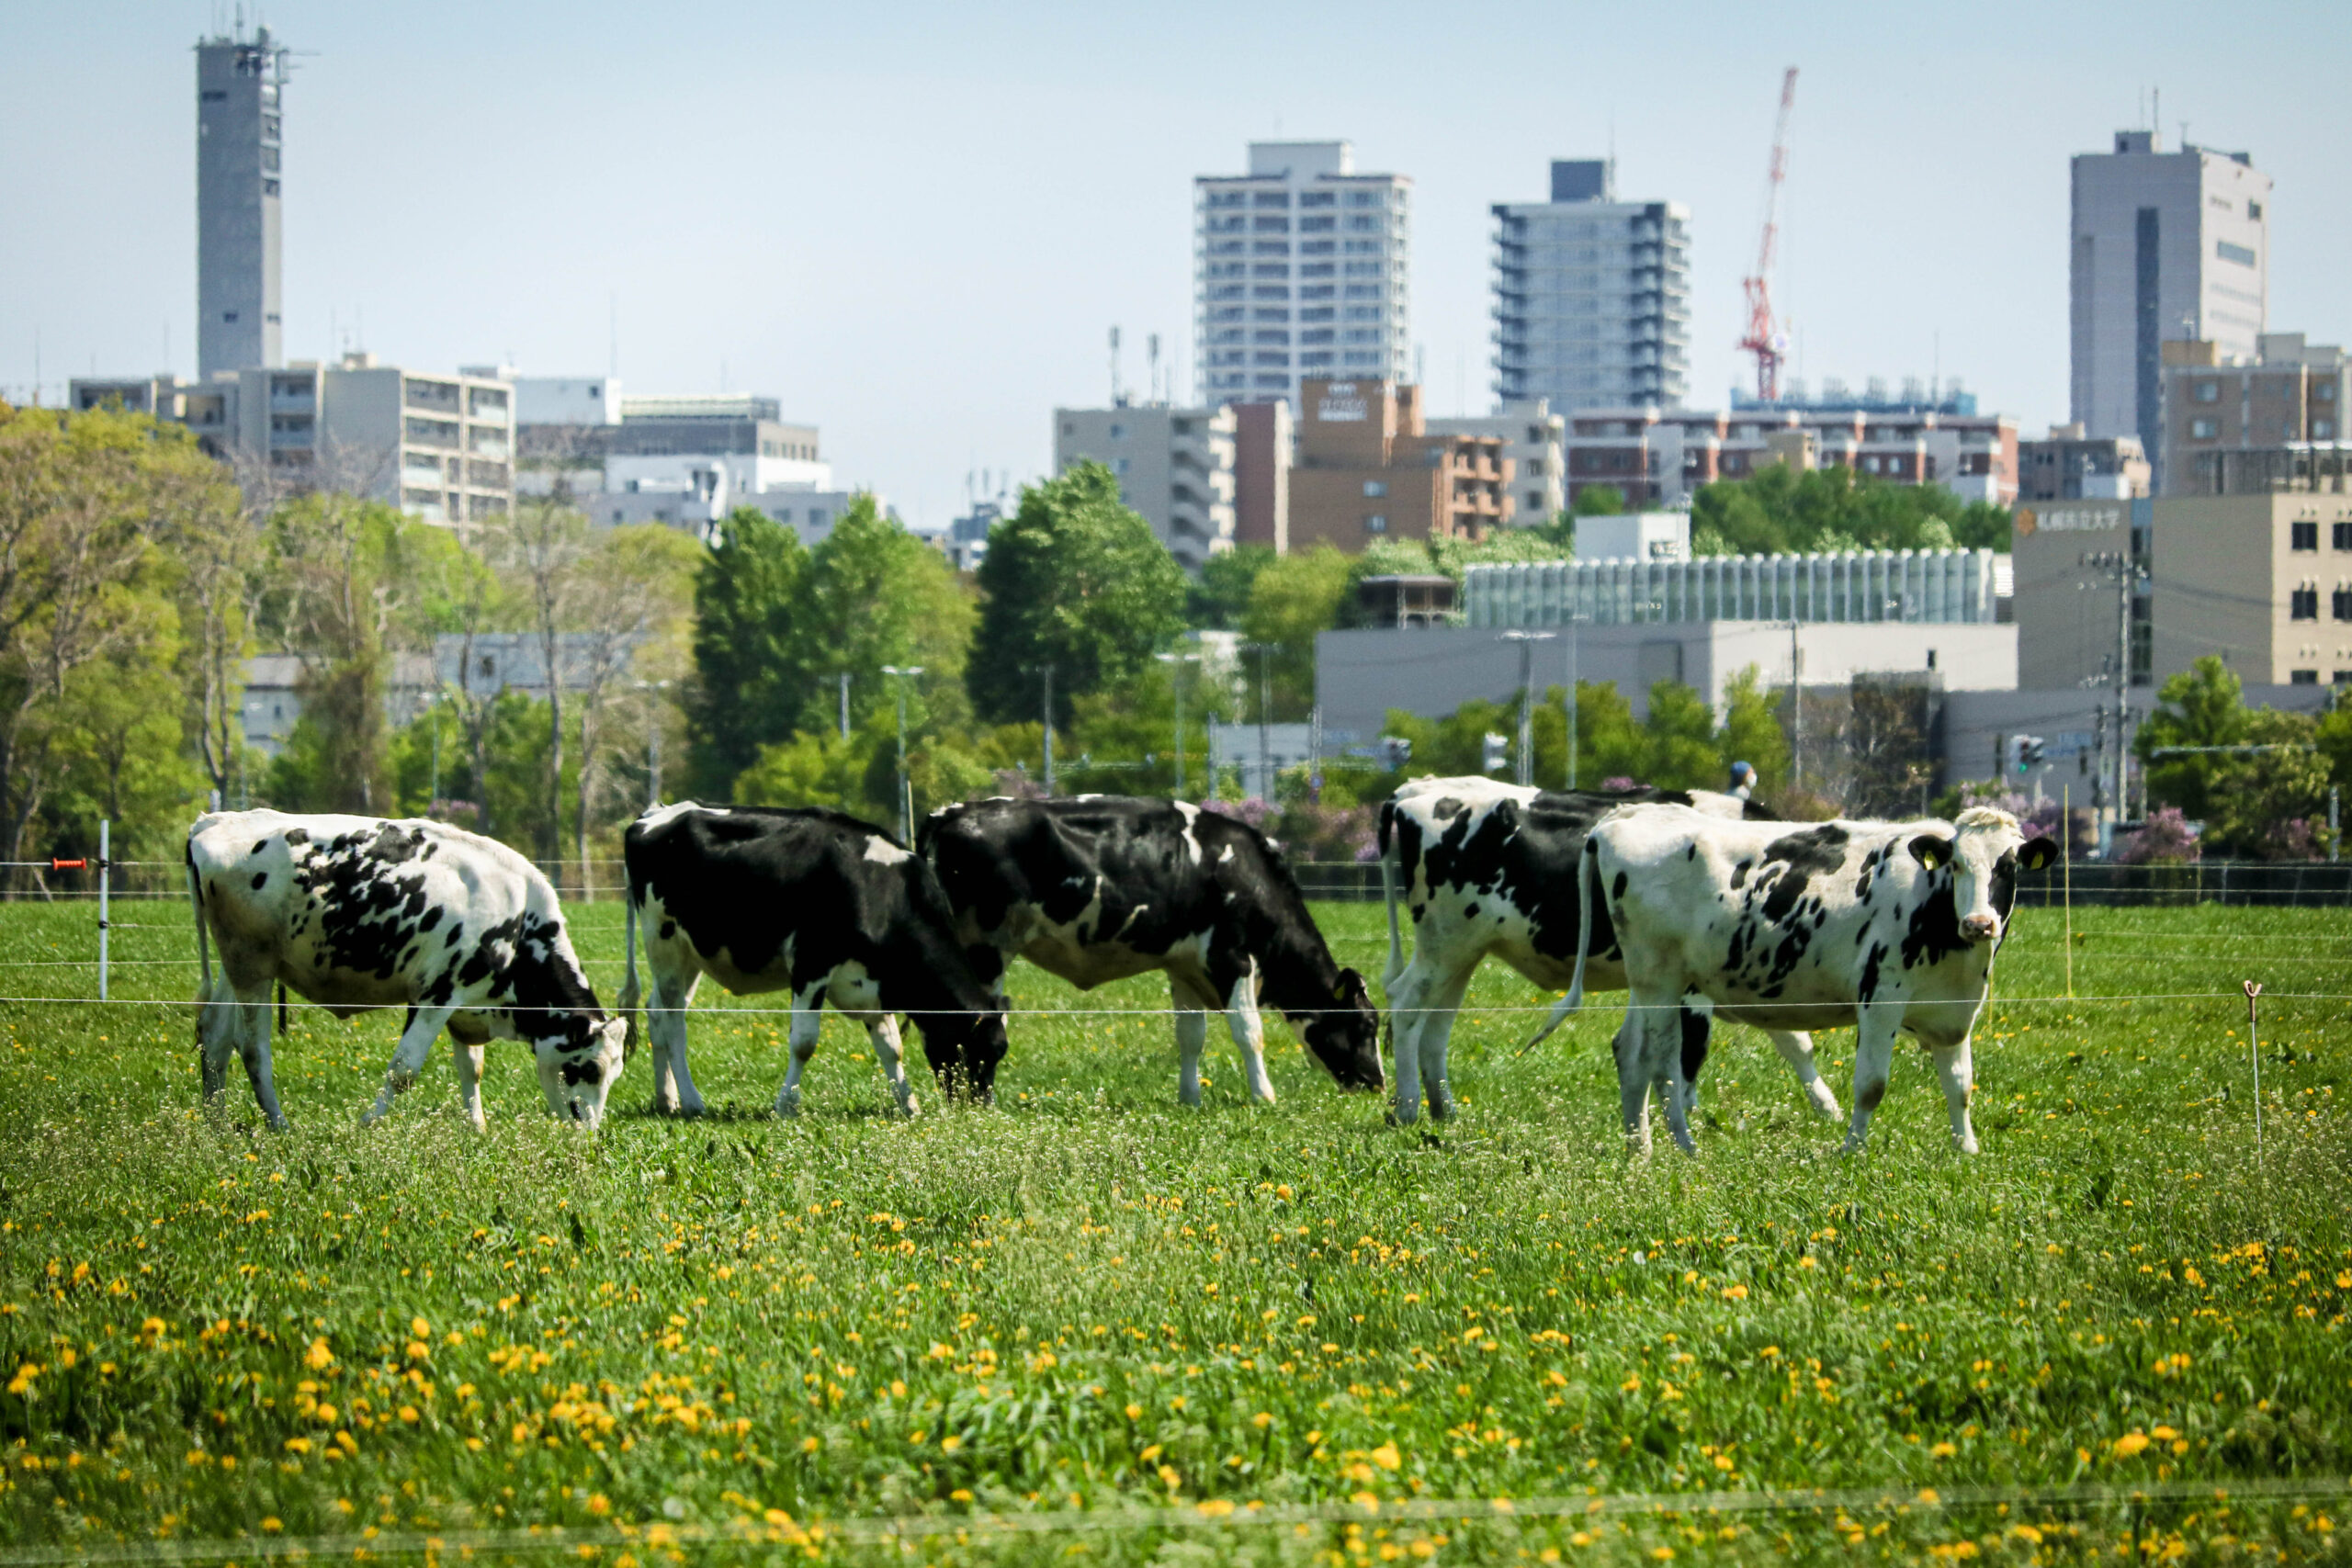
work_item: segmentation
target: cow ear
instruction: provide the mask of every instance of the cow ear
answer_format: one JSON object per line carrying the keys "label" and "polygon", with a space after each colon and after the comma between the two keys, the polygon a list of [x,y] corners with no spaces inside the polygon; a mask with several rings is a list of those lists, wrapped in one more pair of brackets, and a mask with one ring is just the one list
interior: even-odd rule
{"label": "cow ear", "polygon": [[1361,973],[1351,967],[1346,967],[1340,971],[1334,991],[1335,999],[1344,1002],[1351,1002],[1360,998],[1369,998],[1368,984]]}
{"label": "cow ear", "polygon": [[2055,863],[2059,856],[2058,845],[2049,837],[2037,837],[2022,845],[2018,852],[2018,863],[2023,870],[2030,872],[2040,872]]}
{"label": "cow ear", "polygon": [[1954,844],[1951,839],[1937,834],[1922,834],[1911,840],[1907,847],[1910,853],[1926,870],[1933,871],[1954,859]]}

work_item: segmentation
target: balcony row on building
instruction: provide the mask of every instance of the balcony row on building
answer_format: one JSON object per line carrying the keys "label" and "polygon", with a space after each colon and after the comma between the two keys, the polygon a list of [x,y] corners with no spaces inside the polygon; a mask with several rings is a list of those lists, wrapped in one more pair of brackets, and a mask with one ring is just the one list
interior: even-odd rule
{"label": "balcony row on building", "polygon": [[464,525],[505,517],[514,504],[516,428],[513,380],[497,367],[469,367],[453,375],[428,375],[379,364],[371,355],[351,354],[328,366],[301,360],[281,367],[246,367],[192,381],[167,375],[133,378],[77,378],[69,385],[69,406],[87,410],[112,403],[189,428],[206,451],[243,467],[256,480],[288,489],[332,488],[386,501],[431,522]]}

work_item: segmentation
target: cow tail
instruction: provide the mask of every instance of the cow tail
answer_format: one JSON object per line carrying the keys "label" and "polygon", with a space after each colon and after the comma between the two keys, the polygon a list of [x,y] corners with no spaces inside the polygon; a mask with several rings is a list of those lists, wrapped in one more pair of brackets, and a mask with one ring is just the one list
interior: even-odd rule
{"label": "cow tail", "polygon": [[638,965],[637,913],[634,886],[625,886],[625,982],[617,1002],[617,1010],[627,1021],[624,1042],[624,1062],[632,1055],[639,1043],[640,1026],[641,987]]}
{"label": "cow tail", "polygon": [[1577,959],[1568,993],[1553,1006],[1543,1025],[1521,1050],[1522,1055],[1552,1033],[1566,1017],[1581,1010],[1593,921],[1592,917],[1593,890],[1596,883],[1597,844],[1589,836],[1580,852],[1577,871],[1579,927]]}

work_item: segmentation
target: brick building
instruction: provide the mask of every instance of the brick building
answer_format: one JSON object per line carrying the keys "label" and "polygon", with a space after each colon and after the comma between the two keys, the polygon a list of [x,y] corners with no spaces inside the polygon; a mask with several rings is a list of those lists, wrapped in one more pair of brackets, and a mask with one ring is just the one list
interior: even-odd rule
{"label": "brick building", "polygon": [[1598,485],[1618,489],[1631,509],[1679,505],[1705,483],[1745,478],[1774,463],[1849,468],[1861,476],[1902,484],[1939,483],[1967,500],[2010,503],[2018,494],[2018,432],[2014,417],[1927,410],[1895,412],[1766,406],[1719,412],[1634,408],[1580,410],[1569,419],[1566,457],[1568,501]]}
{"label": "brick building", "polygon": [[1289,475],[1288,548],[1298,552],[1323,542],[1354,554],[1377,538],[1484,537],[1513,516],[1513,466],[1500,435],[1427,432],[1420,388],[1385,380],[1305,381],[1295,464]]}

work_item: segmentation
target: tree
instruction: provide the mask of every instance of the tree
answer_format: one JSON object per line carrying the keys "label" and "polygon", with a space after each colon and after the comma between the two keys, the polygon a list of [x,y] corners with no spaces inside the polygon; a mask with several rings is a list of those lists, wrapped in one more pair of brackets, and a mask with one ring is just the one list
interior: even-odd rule
{"label": "tree", "polygon": [[1569,508],[1571,516],[1591,516],[1623,514],[1626,509],[1626,497],[1622,488],[1607,485],[1595,485],[1587,487],[1578,492]]}
{"label": "tree", "polygon": [[[1272,710],[1268,718],[1303,719],[1315,702],[1316,635],[1339,624],[1341,608],[1352,597],[1356,563],[1326,542],[1306,552],[1282,558],[1268,565],[1254,581],[1240,627],[1245,640],[1274,649],[1267,660]],[[1259,719],[1257,668],[1254,662],[1245,665],[1245,718]]]}
{"label": "tree", "polygon": [[994,529],[977,580],[986,597],[965,679],[975,709],[985,721],[1006,722],[1036,715],[1044,671],[1053,670],[1056,725],[1067,723],[1074,697],[1129,680],[1182,629],[1184,574],[1140,516],[1119,502],[1117,480],[1103,465],[1087,461],[1055,478],[1023,489],[1017,513]]}
{"label": "tree", "polygon": [[386,705],[397,660],[402,653],[429,654],[435,632],[449,623],[453,589],[479,571],[479,562],[449,531],[408,517],[386,503],[327,491],[280,506],[269,525],[276,569],[263,619],[281,649],[301,660],[304,714],[322,749],[314,778],[322,796],[281,805],[379,815],[393,806],[390,728]]}
{"label": "tree", "polygon": [[2243,700],[2243,680],[2217,655],[2199,658],[2189,669],[2169,677],[2158,690],[2158,705],[2138,730],[2133,748],[2145,767],[2146,786],[2151,802],[2178,806],[2190,819],[2207,817],[2211,785],[2221,760],[2215,755],[2195,755],[2156,760],[2151,754],[2162,748],[2233,746],[2246,742],[2249,716]]}
{"label": "tree", "polygon": [[1802,471],[1776,463],[1744,479],[1717,481],[1701,488],[1692,502],[1692,549],[1698,555],[1870,549],[1986,547],[2007,552],[2011,536],[2008,511],[1992,502],[1963,502],[1949,490],[1937,484],[1905,485],[1859,474],[1842,464]]}
{"label": "tree", "polygon": [[588,520],[571,505],[568,487],[560,481],[552,492],[519,497],[509,525],[497,537],[499,553],[529,615],[548,686],[548,740],[544,776],[543,824],[537,857],[552,865],[559,855],[564,769],[564,692],[572,673],[567,655],[567,634],[575,620],[575,606],[587,581],[582,567],[590,550]]}
{"label": "tree", "polygon": [[795,731],[808,685],[793,635],[792,614],[798,582],[808,565],[808,553],[792,531],[752,507],[737,508],[721,523],[696,574],[694,593],[695,628],[691,648],[695,674],[686,705],[691,727],[689,760],[695,790],[709,799],[726,799],[738,775],[758,760],[761,747],[788,739]]}
{"label": "tree", "polygon": [[910,690],[910,721],[922,728],[961,717],[964,679],[976,616],[973,604],[943,554],[881,514],[872,495],[858,495],[810,557],[792,596],[792,661],[809,683],[798,717],[798,728],[837,728],[837,677],[850,675],[852,723],[862,724],[877,714],[895,715],[897,692],[886,666],[920,667],[925,671]]}
{"label": "tree", "polygon": [[263,525],[266,513],[247,510],[237,489],[212,464],[174,470],[165,541],[176,559],[181,678],[187,708],[186,723],[213,799],[226,802],[243,747],[242,702],[243,662],[254,647],[255,628],[268,584],[269,561]]}
{"label": "tree", "polygon": [[1280,558],[1271,546],[1248,543],[1210,556],[1203,564],[1199,575],[1185,589],[1185,622],[1198,630],[1238,630],[1257,577]]}
{"label": "tree", "polygon": [[1750,665],[1733,677],[1725,689],[1725,712],[1717,744],[1727,781],[1731,763],[1745,761],[1757,769],[1756,792],[1761,796],[1783,786],[1788,780],[1790,756],[1787,737],[1781,724],[1784,699],[1765,689],[1758,666]]}
{"label": "tree", "polygon": [[[614,771],[603,748],[606,717],[626,680],[640,682],[649,694],[684,676],[681,644],[689,624],[694,578],[701,552],[686,536],[659,524],[614,528],[595,539],[575,572],[566,641],[571,650],[581,758],[575,773],[574,848],[583,887],[591,885],[590,840],[599,790]],[[652,699],[638,705],[648,726],[661,724],[666,705]]]}
{"label": "tree", "polygon": [[162,431],[151,418],[109,410],[66,414],[0,405],[0,860],[25,860],[25,834],[67,758],[60,752],[60,711],[68,705],[80,671],[169,626],[165,617],[127,613],[131,601],[160,582],[158,543],[175,491],[172,479],[207,462],[185,433]]}

